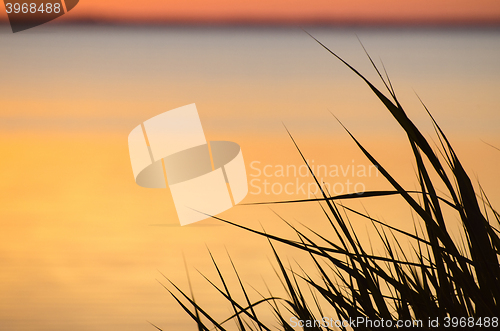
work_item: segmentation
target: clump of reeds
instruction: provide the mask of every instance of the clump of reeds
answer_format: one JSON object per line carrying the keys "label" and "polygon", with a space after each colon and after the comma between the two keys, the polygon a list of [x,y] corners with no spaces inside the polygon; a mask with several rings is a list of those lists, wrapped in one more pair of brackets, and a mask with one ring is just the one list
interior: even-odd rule
{"label": "clump of reeds", "polygon": [[[254,307],[266,304],[274,312],[282,330],[294,330],[279,309],[284,307],[293,316],[302,321],[322,319],[322,307],[319,302],[325,302],[336,315],[331,318],[348,320],[361,317],[373,320],[421,320],[420,329],[436,329],[436,325],[429,325],[428,321],[437,319],[440,327],[463,328],[471,330],[487,327],[496,329],[492,317],[500,317],[500,269],[498,257],[500,253],[500,240],[497,228],[500,218],[481,188],[476,190],[446,136],[427,109],[439,141],[438,154],[406,114],[398,100],[387,75],[385,79],[369,58],[388,91],[389,97],[385,95],[355,69],[325,46],[316,40],[323,47],[346,65],[366,83],[390,112],[406,134],[415,160],[419,189],[415,191],[406,191],[351,133],[345,129],[363,153],[393,187],[393,191],[375,191],[332,197],[310,171],[322,193],[318,200],[335,234],[335,238],[327,238],[309,229],[314,237],[289,225],[296,233],[299,239],[289,239],[245,227],[223,219],[219,220],[268,238],[276,259],[280,276],[288,297],[281,299],[270,295],[252,303],[235,269],[236,275],[245,298],[244,302],[238,302],[231,294],[223,275],[213,260],[223,286],[220,287],[209,281],[232,306],[234,314],[224,321],[217,321],[182,290],[170,283],[181,295],[168,290],[196,323],[199,330],[225,330],[225,321],[235,320],[239,330],[271,330],[272,326],[263,324]],[[415,225],[415,233],[406,232],[375,219],[366,214],[344,206],[341,200],[374,197],[382,198],[389,195],[399,195],[417,216],[420,230]],[[347,216],[350,212],[371,221],[385,247],[385,256],[376,256],[360,243]],[[286,267],[273,246],[273,242],[279,242],[307,253],[317,268],[317,275],[311,275],[302,270],[300,274]],[[451,210],[462,226],[462,240],[452,239],[446,226],[444,209]],[[396,234],[407,239],[413,249],[412,255],[404,252],[399,241],[394,239]],[[331,330],[332,326],[312,325],[304,330]],[[354,329],[379,330],[365,325]],[[438,186],[446,189],[438,195]],[[344,325],[340,329],[351,329]],[[297,147],[305,163],[305,158]]]}

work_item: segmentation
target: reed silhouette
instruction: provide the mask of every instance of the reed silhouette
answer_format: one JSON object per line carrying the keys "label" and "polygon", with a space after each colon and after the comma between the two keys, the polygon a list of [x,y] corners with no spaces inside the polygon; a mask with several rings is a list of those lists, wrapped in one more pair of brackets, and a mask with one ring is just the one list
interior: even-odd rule
{"label": "reed silhouette", "polygon": [[[316,199],[280,201],[272,203],[293,203],[318,201],[336,236],[326,237],[312,229],[300,230],[285,221],[295,232],[298,238],[292,239],[250,228],[216,217],[219,220],[268,239],[278,267],[278,273],[288,297],[281,298],[268,294],[253,302],[231,261],[240,288],[230,290],[225,276],[213,258],[222,286],[217,286],[212,280],[206,279],[231,306],[234,314],[222,321],[217,321],[186,292],[170,281],[165,287],[196,323],[199,330],[226,330],[228,320],[235,320],[239,330],[270,330],[276,328],[263,322],[255,310],[256,306],[267,305],[274,314],[282,330],[294,330],[285,316],[292,316],[304,321],[321,319],[325,301],[335,313],[334,319],[354,319],[362,317],[374,320],[422,320],[421,329],[437,329],[428,325],[427,321],[438,318],[441,328],[447,319],[450,328],[473,330],[498,326],[500,290],[500,268],[499,264],[500,244],[499,231],[500,215],[493,207],[480,185],[475,188],[446,136],[423,103],[432,122],[439,142],[434,149],[407,115],[399,101],[385,70],[383,75],[367,53],[368,57],[389,93],[384,94],[354,68],[319,41],[314,39],[323,47],[360,77],[385,106],[406,134],[414,159],[419,188],[415,191],[405,190],[374,156],[339,122],[362,152],[392,186],[394,190],[374,191],[332,197],[309,167],[322,195]],[[382,199],[390,195],[398,195],[417,217],[413,220],[415,225],[413,233],[393,227],[362,212],[343,205],[342,200],[370,198]],[[375,255],[369,246],[362,245],[351,225],[348,214],[369,220],[385,247],[385,255]],[[315,276],[303,270],[297,272],[287,266],[275,250],[276,241],[308,254],[317,268]],[[461,220],[461,240],[453,239],[446,226],[445,217]],[[331,326],[311,325],[303,330],[332,330]],[[405,238],[412,248],[410,254],[402,249],[401,238]],[[242,292],[245,300],[238,302],[231,293],[237,290]],[[290,134],[292,141],[307,165],[306,159]],[[354,329],[364,330],[379,329],[363,326]],[[341,330],[351,330],[349,326],[340,326]]]}

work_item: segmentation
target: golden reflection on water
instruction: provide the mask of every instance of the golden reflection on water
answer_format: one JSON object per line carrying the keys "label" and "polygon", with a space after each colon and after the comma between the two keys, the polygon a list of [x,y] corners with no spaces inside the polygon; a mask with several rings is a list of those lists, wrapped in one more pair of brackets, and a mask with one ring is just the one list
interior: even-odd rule
{"label": "golden reflection on water", "polygon": [[[232,313],[195,269],[215,280],[217,276],[207,250],[207,245],[225,273],[232,273],[226,251],[230,254],[244,282],[266,294],[265,282],[276,296],[284,294],[268,260],[274,259],[265,239],[214,219],[183,227],[178,226],[175,209],[167,190],[145,189],[134,184],[127,147],[127,134],[141,121],[169,109],[196,101],[207,139],[235,141],[241,145],[249,179],[262,190],[265,179],[277,189],[289,183],[296,183],[296,177],[257,176],[251,166],[276,170],[278,165],[303,165],[281,122],[285,122],[308,160],[316,165],[359,166],[370,165],[328,111],[334,112],[407,190],[417,188],[409,147],[394,121],[360,81],[302,35],[269,31],[249,33],[217,32],[208,37],[199,31],[155,31],[133,34],[125,30],[63,32],[59,30],[20,36],[1,35],[3,44],[9,44],[0,55],[3,63],[14,63],[2,69],[0,107],[0,203],[0,330],[152,330],[147,320],[167,330],[190,330],[195,325],[156,280],[167,283],[161,274],[188,290],[184,260],[185,256],[197,301],[223,320]],[[375,38],[364,38],[370,50],[383,56],[406,107],[428,137],[434,132],[411,89],[414,85],[445,130],[473,181],[479,180],[493,203],[500,200],[499,152],[481,141],[500,147],[497,64],[499,47],[495,33],[467,36],[443,33],[431,34],[421,33],[407,39],[404,34],[375,32]],[[316,202],[290,205],[240,205],[219,215],[240,224],[295,239],[295,235],[275,213],[296,225],[300,222],[332,238],[333,234]],[[404,230],[413,231],[410,212],[397,196],[344,203]],[[353,33],[321,31],[317,33],[359,65],[370,70]],[[345,172],[346,176],[323,178],[328,183],[362,182],[367,190],[391,189],[381,176],[362,177]],[[353,227],[362,242],[371,243],[375,253],[384,254],[368,221],[352,217]],[[244,203],[307,198],[309,191],[294,195],[257,193],[252,185]],[[296,260],[307,272],[316,273],[307,257],[279,244],[278,252],[294,266]],[[450,228],[455,236],[459,227],[450,217]],[[454,46],[446,51],[440,45],[443,40]],[[303,184],[312,182],[308,176],[298,178]],[[262,313],[273,320],[265,306]],[[141,43],[141,48],[130,48],[133,43]],[[250,290],[254,300],[260,296]]]}
{"label": "golden reflection on water", "polygon": [[[264,239],[213,219],[184,227],[178,227],[174,208],[166,190],[141,188],[134,183],[129,162],[126,141],[121,134],[59,133],[18,133],[2,134],[0,153],[7,156],[2,163],[1,197],[3,206],[1,210],[0,255],[2,266],[0,270],[0,325],[7,330],[60,330],[68,328],[102,330],[119,327],[124,330],[149,330],[148,320],[167,329],[188,329],[189,319],[154,279],[167,283],[160,272],[187,290],[183,254],[187,260],[197,300],[208,305],[211,311],[222,318],[230,313],[227,306],[216,299],[216,295],[194,268],[216,279],[207,250],[208,246],[225,272],[231,273],[225,250],[229,251],[244,281],[265,292],[264,280],[276,293],[283,293],[268,260],[273,257]],[[301,222],[331,237],[333,233],[315,203],[296,205],[254,206],[240,205],[220,215],[236,223],[294,238],[294,234],[273,212],[292,222]],[[250,178],[257,178],[248,163],[258,160],[263,164],[301,164],[289,141],[278,138],[269,142],[241,136],[237,138],[242,147]],[[315,164],[351,164],[353,158],[365,164],[358,151],[351,147],[347,139],[339,138],[334,146],[327,144],[318,146],[315,139],[302,139],[303,150],[315,159]],[[465,143],[457,144],[465,161],[488,179],[485,190],[492,189],[493,201],[498,197],[499,178],[494,176],[495,166],[488,167],[476,158],[478,154],[489,157],[486,164],[498,164],[500,156],[490,152],[482,143]],[[412,231],[409,212],[396,197],[363,201],[365,208],[388,223]],[[403,152],[395,154],[385,148],[391,140],[372,141],[368,144],[372,149],[407,187],[413,183],[409,154]],[[303,198],[303,196],[249,194],[244,202],[268,201]],[[375,234],[366,221],[353,218],[353,225],[362,242]],[[314,273],[306,257],[278,245],[280,254],[301,262],[302,267]],[[376,177],[365,180],[367,189],[388,188],[382,179]],[[275,183],[286,183],[290,178],[261,177]],[[269,150],[281,149],[288,152],[279,155],[261,150],[265,143]],[[373,236],[371,240],[375,252],[383,253]],[[392,142],[397,150],[404,151],[405,144]],[[360,202],[346,202],[351,206],[362,209]]]}

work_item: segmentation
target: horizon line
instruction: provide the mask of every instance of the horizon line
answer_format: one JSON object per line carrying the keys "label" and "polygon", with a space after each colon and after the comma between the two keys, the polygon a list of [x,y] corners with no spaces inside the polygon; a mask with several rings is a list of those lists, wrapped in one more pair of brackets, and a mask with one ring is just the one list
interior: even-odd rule
{"label": "horizon line", "polygon": [[[70,25],[105,26],[158,26],[203,27],[415,27],[444,28],[448,27],[453,28],[469,28],[480,27],[491,28],[500,27],[500,19],[482,20],[466,19],[468,20],[423,20],[419,19],[411,20],[382,20],[378,19],[368,20],[357,20],[353,19],[337,20],[320,19],[314,20],[258,20],[252,19],[244,20],[240,19],[210,20],[169,19],[165,20],[127,19],[106,19],[84,18],[70,19],[72,20],[60,19],[52,21],[48,24],[68,26]],[[9,21],[0,19],[0,25],[9,25]]]}

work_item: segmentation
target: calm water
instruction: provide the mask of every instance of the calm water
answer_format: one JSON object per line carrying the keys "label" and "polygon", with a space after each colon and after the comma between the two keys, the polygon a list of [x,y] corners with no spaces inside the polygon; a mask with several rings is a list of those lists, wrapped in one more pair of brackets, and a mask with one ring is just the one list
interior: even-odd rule
{"label": "calm water", "polygon": [[[242,29],[77,27],[53,28],[49,25],[14,35],[4,26],[0,27],[0,150],[3,159],[0,165],[0,225],[0,330],[153,330],[147,320],[167,330],[194,330],[194,325],[157,281],[163,273],[187,290],[185,255],[197,299],[222,318],[231,314],[194,268],[211,277],[216,277],[205,245],[209,246],[224,270],[231,271],[224,248],[228,249],[245,282],[265,291],[264,281],[278,294],[281,288],[267,259],[271,256],[265,240],[211,220],[180,228],[168,191],[142,189],[134,184],[127,149],[127,134],[137,124],[161,112],[195,101],[208,139],[232,140],[241,144],[250,179],[267,179],[257,174],[255,167],[302,164],[281,123],[286,124],[310,159],[318,165],[369,165],[331,116],[330,111],[340,118],[409,190],[415,187],[414,173],[402,132],[361,80],[299,29]],[[497,175],[500,153],[480,140],[500,147],[500,30],[372,29],[313,29],[308,30],[371,79],[378,79],[355,36],[359,37],[377,64],[382,60],[406,110],[427,135],[432,135],[432,128],[414,92],[420,96],[449,135],[473,178],[479,179],[494,202],[500,200],[500,179]],[[293,237],[268,207],[237,206],[222,215],[236,222]],[[364,203],[366,208],[391,224],[412,230],[410,213],[395,200]],[[273,209],[288,220],[302,222],[324,231],[324,219],[316,205],[280,206]],[[332,182],[359,181],[371,189],[388,188],[381,178],[348,175],[325,179]],[[279,200],[290,196],[260,193],[247,195],[246,202]],[[371,235],[366,223],[358,223],[360,238]],[[304,258],[282,247],[280,253],[300,261]],[[270,178],[281,185],[296,178]],[[290,198],[304,198],[299,192]]]}

